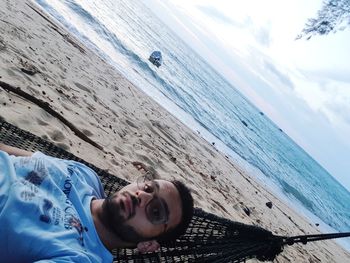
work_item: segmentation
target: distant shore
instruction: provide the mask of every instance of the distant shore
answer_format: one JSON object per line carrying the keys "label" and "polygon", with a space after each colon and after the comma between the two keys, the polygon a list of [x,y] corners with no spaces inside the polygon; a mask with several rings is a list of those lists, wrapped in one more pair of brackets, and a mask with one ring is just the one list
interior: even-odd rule
{"label": "distant shore", "polygon": [[[112,67],[76,39],[31,1],[13,1],[5,0],[0,2],[0,89],[0,116],[7,121],[46,139],[82,158],[120,177],[133,181],[139,174],[131,162],[139,161],[153,168],[163,178],[177,178],[187,183],[194,193],[195,205],[223,217],[249,224],[259,225],[279,235],[298,235],[319,233],[317,228],[254,180],[239,164],[235,163],[165,110]],[[275,262],[350,262],[350,254],[333,241],[324,241],[303,245],[287,246]]]}

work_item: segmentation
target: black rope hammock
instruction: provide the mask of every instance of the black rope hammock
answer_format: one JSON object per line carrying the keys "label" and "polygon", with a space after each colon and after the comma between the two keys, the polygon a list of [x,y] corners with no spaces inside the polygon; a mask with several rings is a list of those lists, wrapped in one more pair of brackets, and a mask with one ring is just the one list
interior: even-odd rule
{"label": "black rope hammock", "polygon": [[[292,245],[296,243],[306,244],[308,242],[345,237],[349,237],[350,233],[321,234],[315,235],[306,235],[289,237],[273,235],[270,231],[256,226],[248,225],[222,218],[210,213],[206,212],[199,208],[195,208],[194,216],[186,233],[175,241],[162,244],[161,248],[159,252],[143,254],[138,253],[135,249],[120,249],[112,251],[116,262],[211,262],[218,263],[223,262],[228,263],[243,262],[248,259],[255,258],[262,261],[273,260],[283,249],[284,245]],[[40,151],[46,154],[60,158],[66,159],[70,159],[84,163],[97,172],[105,188],[106,195],[110,195],[124,186],[128,184],[128,182],[104,171],[45,140],[26,131],[20,129],[4,121],[0,118],[0,141],[6,144],[20,148],[33,151]]]}

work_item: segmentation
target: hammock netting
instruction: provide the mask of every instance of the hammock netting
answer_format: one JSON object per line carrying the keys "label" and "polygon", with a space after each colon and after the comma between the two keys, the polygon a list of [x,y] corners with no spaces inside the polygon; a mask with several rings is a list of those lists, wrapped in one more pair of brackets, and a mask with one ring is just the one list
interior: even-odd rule
{"label": "hammock netting", "polygon": [[[286,237],[273,235],[270,231],[256,226],[248,225],[222,218],[210,213],[206,212],[199,208],[195,208],[194,216],[186,233],[175,241],[161,244],[160,251],[151,253],[141,254],[134,249],[119,249],[112,251],[116,262],[213,262],[217,263],[222,262],[244,262],[248,259],[255,258],[262,261],[273,260],[283,249],[284,245],[291,245],[295,243],[301,243],[305,244],[312,241],[350,236],[350,233],[343,233]],[[110,195],[129,183],[87,162],[43,139],[8,123],[0,118],[0,141],[6,144],[30,151],[40,151],[48,155],[64,159],[71,159],[85,164],[97,172],[105,189],[106,195]]]}

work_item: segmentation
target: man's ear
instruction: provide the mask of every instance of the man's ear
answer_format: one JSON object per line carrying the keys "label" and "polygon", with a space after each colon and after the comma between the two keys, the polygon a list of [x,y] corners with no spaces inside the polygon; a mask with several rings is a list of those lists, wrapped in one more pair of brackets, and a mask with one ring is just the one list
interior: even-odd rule
{"label": "man's ear", "polygon": [[150,240],[152,241],[146,241],[138,243],[137,248],[137,250],[141,253],[153,252],[159,249],[160,247],[159,243],[155,240]]}

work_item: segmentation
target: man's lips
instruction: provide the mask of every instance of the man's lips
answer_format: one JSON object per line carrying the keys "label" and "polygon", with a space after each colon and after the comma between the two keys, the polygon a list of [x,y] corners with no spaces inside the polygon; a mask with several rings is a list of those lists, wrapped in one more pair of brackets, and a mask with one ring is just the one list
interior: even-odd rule
{"label": "man's lips", "polygon": [[130,194],[125,193],[123,196],[124,197],[122,201],[124,206],[124,211],[126,212],[127,218],[131,218],[134,213],[134,208],[132,199],[130,195]]}

